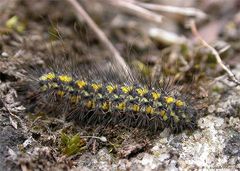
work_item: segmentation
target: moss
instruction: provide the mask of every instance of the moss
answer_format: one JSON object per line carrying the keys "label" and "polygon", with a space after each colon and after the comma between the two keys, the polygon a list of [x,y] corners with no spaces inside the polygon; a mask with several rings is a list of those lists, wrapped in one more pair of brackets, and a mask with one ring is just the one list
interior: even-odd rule
{"label": "moss", "polygon": [[73,135],[68,135],[64,133],[61,133],[61,144],[60,149],[62,153],[68,156],[70,156],[78,153],[83,151],[86,147],[86,143],[84,139],[81,138],[79,134],[76,134],[72,136]]}

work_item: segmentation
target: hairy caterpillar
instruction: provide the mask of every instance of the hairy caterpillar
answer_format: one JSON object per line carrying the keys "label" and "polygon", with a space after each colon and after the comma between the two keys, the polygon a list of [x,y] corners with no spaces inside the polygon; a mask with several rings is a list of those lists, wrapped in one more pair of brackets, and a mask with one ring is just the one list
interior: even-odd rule
{"label": "hairy caterpillar", "polygon": [[54,71],[50,71],[41,75],[37,80],[41,93],[45,95],[58,105],[65,109],[67,114],[67,120],[73,120],[83,125],[88,124],[99,124],[108,125],[123,124],[132,127],[146,128],[155,131],[163,130],[165,128],[169,128],[174,132],[178,132],[184,129],[193,129],[196,125],[196,110],[191,105],[186,102],[178,95],[173,95],[160,88],[149,88],[136,83],[137,84],[127,83],[115,83],[106,81],[102,81],[80,78],[64,73],[64,74]]}

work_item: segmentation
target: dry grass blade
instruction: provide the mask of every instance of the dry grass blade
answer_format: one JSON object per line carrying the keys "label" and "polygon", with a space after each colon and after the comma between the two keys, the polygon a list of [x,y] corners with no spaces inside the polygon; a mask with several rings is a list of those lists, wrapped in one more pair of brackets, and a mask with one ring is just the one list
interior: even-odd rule
{"label": "dry grass blade", "polygon": [[104,33],[97,25],[87,13],[79,3],[75,0],[66,0],[72,7],[74,9],[74,13],[79,20],[80,20],[84,19],[85,21],[88,25],[95,33],[98,37],[99,39],[113,55],[115,62],[120,66],[123,71],[131,77],[131,73],[130,69],[118,51],[112,44],[109,40]]}
{"label": "dry grass blade", "polygon": [[162,22],[163,16],[161,16],[161,15],[148,10],[136,4],[129,2],[131,1],[117,0],[101,0],[107,2],[112,5],[122,9],[129,13],[130,13],[144,19],[148,20],[152,22],[158,23],[158,24]]}
{"label": "dry grass blade", "polygon": [[200,10],[195,8],[183,7],[179,7],[163,5],[158,4],[144,3],[139,2],[135,1],[132,1],[136,4],[144,8],[155,11],[171,13],[182,15],[190,17],[195,17],[201,19],[205,19],[207,16],[207,14],[206,14]]}
{"label": "dry grass blade", "polygon": [[196,36],[203,46],[204,46],[210,50],[216,59],[218,63],[227,73],[231,81],[232,81],[237,85],[239,86],[240,84],[240,82],[227,66],[224,64],[218,52],[203,39],[199,33],[196,27],[195,21],[193,20],[190,21],[190,26],[193,34]]}

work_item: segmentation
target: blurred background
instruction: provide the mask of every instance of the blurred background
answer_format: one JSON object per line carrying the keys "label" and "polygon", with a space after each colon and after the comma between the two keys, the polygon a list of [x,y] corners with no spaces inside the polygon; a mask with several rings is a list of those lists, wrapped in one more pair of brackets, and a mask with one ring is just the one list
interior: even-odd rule
{"label": "blurred background", "polygon": [[21,55],[26,56],[26,49],[19,50],[24,44],[28,49],[28,53],[32,53],[33,56],[47,56],[43,53],[46,46],[52,46],[52,49],[59,49],[55,51],[63,54],[61,42],[63,42],[65,47],[65,53],[69,53],[76,54],[79,59],[90,61],[115,59],[114,50],[127,61],[131,61],[147,74],[149,66],[155,68],[161,67],[161,72],[168,76],[173,76],[180,80],[187,81],[194,73],[196,80],[202,79],[206,77],[214,78],[225,74],[210,50],[202,45],[192,33],[191,27],[191,23],[195,25],[201,37],[213,47],[221,54],[221,57],[231,68],[238,64],[239,26],[239,1],[235,0],[231,0],[227,2],[219,0],[208,0],[198,1],[190,0],[186,1],[176,0],[161,1],[111,0],[80,0],[78,5],[86,12],[90,20],[94,21],[97,27],[97,31],[104,33],[110,44],[115,48],[112,52],[110,45],[101,39],[85,17],[76,11],[71,1],[44,0],[40,1],[34,0],[29,1],[19,0],[2,0],[0,6],[0,15],[1,19],[0,23],[1,43],[1,54],[13,56],[20,53]]}

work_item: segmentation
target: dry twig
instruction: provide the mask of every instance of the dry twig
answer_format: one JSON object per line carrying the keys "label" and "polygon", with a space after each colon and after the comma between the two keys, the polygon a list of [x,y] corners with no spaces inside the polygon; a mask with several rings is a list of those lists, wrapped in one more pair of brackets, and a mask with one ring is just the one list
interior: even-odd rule
{"label": "dry twig", "polygon": [[156,4],[148,3],[144,3],[136,1],[132,1],[133,3],[147,9],[155,11],[171,13],[177,14],[190,17],[195,17],[200,19],[204,19],[208,16],[205,13],[200,10],[195,8],[183,7],[179,7],[171,6]]}
{"label": "dry twig", "polygon": [[101,42],[106,46],[113,55],[115,60],[118,64],[118,65],[122,67],[123,71],[131,77],[131,73],[130,69],[123,59],[118,51],[112,44],[109,40],[104,33],[91,18],[78,2],[75,0],[66,0],[72,7],[74,9],[74,13],[76,16],[81,22],[82,19],[86,20],[85,21],[88,25],[95,33],[98,37]]}
{"label": "dry twig", "polygon": [[158,23],[158,24],[162,22],[163,15],[162,17],[161,15],[148,10],[136,4],[132,3],[130,2],[132,1],[116,0],[102,0],[106,2],[107,2],[112,5],[121,8],[127,12],[131,13],[137,16],[153,22]]}
{"label": "dry twig", "polygon": [[216,59],[218,63],[227,73],[231,81],[233,81],[236,85],[240,85],[240,82],[227,66],[224,64],[218,52],[203,39],[199,33],[196,27],[195,21],[193,20],[191,20],[190,23],[191,30],[194,35],[196,36],[203,46],[207,47],[212,53]]}

